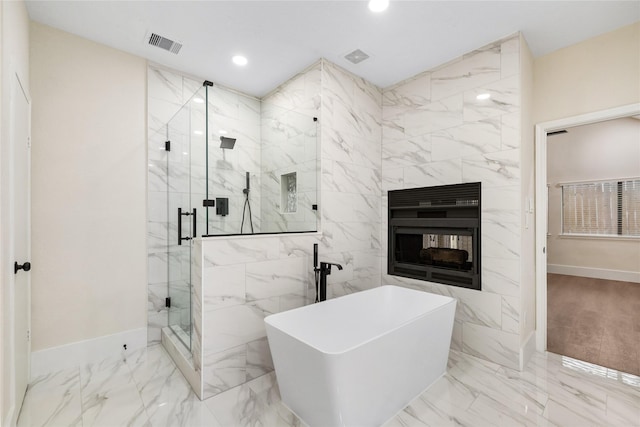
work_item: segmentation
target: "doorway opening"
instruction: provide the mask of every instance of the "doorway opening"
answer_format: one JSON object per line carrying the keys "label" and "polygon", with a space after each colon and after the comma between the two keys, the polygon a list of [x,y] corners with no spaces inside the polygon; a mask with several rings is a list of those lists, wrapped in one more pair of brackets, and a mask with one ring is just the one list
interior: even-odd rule
{"label": "doorway opening", "polygon": [[[593,127],[602,122],[640,115],[640,103],[617,108],[568,118],[536,125],[536,295],[537,299],[536,342],[537,350],[557,352],[567,356],[627,372],[638,367],[640,355],[635,355],[635,362],[622,364],[612,359],[612,354],[624,347],[623,343],[615,341],[615,336],[607,335],[604,323],[608,323],[609,333],[629,319],[606,315],[607,311],[611,314],[615,310],[606,308],[623,300],[627,292],[635,292],[640,286],[640,272],[636,272],[638,266],[628,269],[616,269],[614,260],[612,269],[594,268],[577,260],[583,260],[587,255],[581,252],[589,244],[594,246],[601,242],[623,241],[627,236],[613,236],[623,224],[607,224],[607,220],[598,211],[598,227],[616,226],[611,230],[583,228],[590,223],[582,217],[576,229],[571,218],[576,218],[576,212],[570,213],[570,205],[563,211],[562,202],[568,205],[577,199],[569,197],[571,192],[590,191],[589,185],[603,189],[609,185],[603,183],[615,179],[616,185],[611,184],[612,191],[623,187],[618,183],[634,178],[608,172],[611,176],[578,179],[567,176],[571,168],[562,165],[565,176],[550,178],[549,173],[558,166],[548,155],[554,154],[554,159],[567,158],[566,154],[551,151],[548,144],[568,136],[560,131],[568,130],[569,134],[582,128]],[[640,245],[638,237],[629,237],[625,244]],[[580,348],[576,345],[581,341],[587,342],[591,339],[591,344]],[[617,203],[618,194],[611,194],[612,204]],[[578,202],[583,203],[588,199],[580,195]],[[565,305],[561,313],[558,309],[557,304]],[[580,330],[593,334],[580,336]],[[584,236],[590,232],[601,236]],[[630,333],[639,334],[632,326]],[[592,185],[588,180],[600,182]],[[617,214],[612,211],[613,222]],[[598,162],[603,163],[607,160],[600,158]],[[634,355],[628,354],[626,358],[631,359]],[[579,209],[579,214],[586,214]]]}

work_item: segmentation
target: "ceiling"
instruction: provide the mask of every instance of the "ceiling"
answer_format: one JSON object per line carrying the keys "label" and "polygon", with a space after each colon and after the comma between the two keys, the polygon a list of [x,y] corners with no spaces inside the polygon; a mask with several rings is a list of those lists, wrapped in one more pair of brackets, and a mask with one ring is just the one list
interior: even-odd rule
{"label": "ceiling", "polygon": [[[381,87],[385,87],[446,62],[474,49],[521,30],[535,58],[561,48],[640,20],[640,1],[393,1],[385,12],[373,13],[368,10],[366,1],[262,1],[27,1],[27,10],[33,20],[148,59],[159,64],[260,97],[322,57],[339,65]],[[148,38],[151,31],[184,44],[178,55],[148,45]],[[371,57],[355,66],[343,57],[356,49],[364,51]],[[241,68],[231,63],[231,56],[241,53],[247,57],[250,63]]]}

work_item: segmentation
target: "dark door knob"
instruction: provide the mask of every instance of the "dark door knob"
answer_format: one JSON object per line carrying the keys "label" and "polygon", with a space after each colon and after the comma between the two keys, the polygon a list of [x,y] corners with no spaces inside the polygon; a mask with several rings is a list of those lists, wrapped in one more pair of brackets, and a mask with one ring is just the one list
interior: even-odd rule
{"label": "dark door knob", "polygon": [[16,262],[14,264],[14,274],[17,274],[19,270],[23,270],[26,272],[30,271],[31,267],[31,266],[30,262],[25,262],[25,263],[21,265]]}

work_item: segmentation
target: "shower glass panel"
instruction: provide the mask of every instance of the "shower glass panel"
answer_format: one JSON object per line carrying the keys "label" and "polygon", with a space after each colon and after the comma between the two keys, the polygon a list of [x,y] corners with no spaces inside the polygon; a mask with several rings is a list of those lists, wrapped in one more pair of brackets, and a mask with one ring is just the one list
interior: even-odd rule
{"label": "shower glass panel", "polygon": [[204,212],[201,204],[205,194],[206,168],[206,158],[204,154],[206,147],[206,88],[203,87],[181,108],[167,124],[167,138],[169,150],[167,160],[168,240],[167,244],[168,258],[168,325],[184,344],[190,350],[192,329],[191,320],[191,300],[192,296],[191,275],[192,256],[194,239],[204,226]]}
{"label": "shower glass panel", "polygon": [[[209,124],[207,192],[207,199],[215,200],[215,207],[207,208],[206,235],[226,235],[316,231],[318,224],[318,211],[317,202],[319,165],[318,158],[318,121],[312,116],[303,114],[297,111],[255,101],[241,97],[232,100],[213,95],[209,91]],[[234,116],[222,114],[224,104],[236,106],[238,114]]]}

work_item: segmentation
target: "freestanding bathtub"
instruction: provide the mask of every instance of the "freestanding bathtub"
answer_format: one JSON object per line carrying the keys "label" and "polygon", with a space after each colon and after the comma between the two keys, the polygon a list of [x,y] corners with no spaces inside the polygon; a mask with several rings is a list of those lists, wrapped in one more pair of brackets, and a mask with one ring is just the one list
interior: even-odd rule
{"label": "freestanding bathtub", "polygon": [[379,426],[391,418],[444,374],[446,369],[454,319],[456,299],[394,286],[384,286],[269,316],[265,320],[268,338],[283,403],[311,427],[358,426]]}

